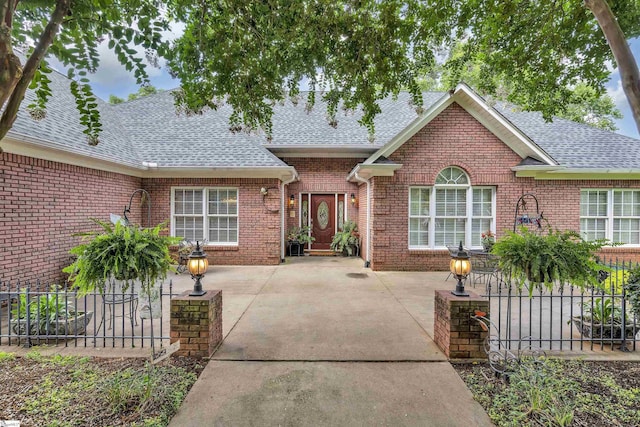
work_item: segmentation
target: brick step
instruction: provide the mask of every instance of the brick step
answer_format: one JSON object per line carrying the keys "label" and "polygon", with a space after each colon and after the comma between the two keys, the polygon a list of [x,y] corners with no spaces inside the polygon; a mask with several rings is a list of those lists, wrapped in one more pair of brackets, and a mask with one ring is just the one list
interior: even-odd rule
{"label": "brick step", "polygon": [[335,252],[330,250],[306,250],[305,253],[309,253],[310,256],[335,256]]}

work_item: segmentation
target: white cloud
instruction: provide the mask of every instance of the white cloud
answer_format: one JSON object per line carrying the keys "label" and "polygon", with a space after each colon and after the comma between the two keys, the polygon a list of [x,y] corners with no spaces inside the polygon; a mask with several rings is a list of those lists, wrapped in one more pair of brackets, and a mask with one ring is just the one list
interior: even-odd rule
{"label": "white cloud", "polygon": [[615,87],[607,87],[607,94],[611,97],[618,109],[623,110],[628,108],[628,104],[626,96],[622,87],[621,81],[618,76]]}

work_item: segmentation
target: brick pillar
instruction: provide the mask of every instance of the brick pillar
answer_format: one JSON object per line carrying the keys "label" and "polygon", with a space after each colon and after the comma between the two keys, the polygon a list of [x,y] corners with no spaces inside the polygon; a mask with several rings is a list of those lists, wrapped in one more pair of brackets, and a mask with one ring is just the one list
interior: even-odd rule
{"label": "brick pillar", "polygon": [[483,347],[487,332],[483,331],[477,321],[471,318],[477,310],[489,313],[489,303],[487,299],[483,298],[472,292],[469,297],[459,297],[451,294],[451,290],[437,290],[435,294],[435,308],[434,341],[448,358],[487,358]]}
{"label": "brick pillar", "polygon": [[170,332],[170,343],[180,342],[180,349],[172,355],[177,356],[188,356],[202,358],[211,356],[217,347],[222,341],[222,290],[207,291],[203,296],[189,296],[190,291],[186,291],[171,299]]}

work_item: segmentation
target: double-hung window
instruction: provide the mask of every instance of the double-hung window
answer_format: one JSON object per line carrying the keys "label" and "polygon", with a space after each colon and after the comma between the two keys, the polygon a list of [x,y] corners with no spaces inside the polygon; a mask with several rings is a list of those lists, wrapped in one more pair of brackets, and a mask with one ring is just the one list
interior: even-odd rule
{"label": "double-hung window", "polygon": [[441,171],[435,181],[435,185],[428,187],[409,187],[409,249],[441,248],[457,245],[461,240],[466,247],[481,247],[481,234],[488,230],[495,231],[495,192],[493,187],[472,187],[468,176],[462,169],[455,167],[449,167]]}
{"label": "double-hung window", "polygon": [[623,244],[640,245],[640,190],[624,190],[613,189],[607,190],[597,189],[581,190],[580,217],[581,235],[587,240],[608,239],[614,242]]}
{"label": "double-hung window", "polygon": [[223,245],[238,245],[238,190],[234,188],[172,188],[172,235],[182,237],[188,241],[206,240],[208,244]]}

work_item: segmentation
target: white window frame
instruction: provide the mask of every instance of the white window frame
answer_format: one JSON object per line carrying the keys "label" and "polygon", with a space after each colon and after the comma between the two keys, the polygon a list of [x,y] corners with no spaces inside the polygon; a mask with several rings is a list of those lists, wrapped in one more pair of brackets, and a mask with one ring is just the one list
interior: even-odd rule
{"label": "white window frame", "polygon": [[[170,232],[171,236],[176,236],[175,227],[175,216],[203,217],[203,235],[206,242],[206,246],[238,246],[240,237],[240,220],[239,216],[240,204],[240,192],[238,187],[217,186],[213,187],[189,186],[179,186],[175,187],[171,187],[171,217]],[[237,207],[235,215],[213,215],[208,212],[209,190],[232,190],[236,191],[237,201],[236,200]],[[218,242],[209,240],[209,217],[235,217],[237,222],[237,240],[234,242]],[[203,190],[202,209],[202,215],[191,214],[187,215],[176,215],[175,210],[175,190]]]}
{"label": "white window frame", "polygon": [[[496,230],[496,186],[472,186],[468,178],[469,184],[443,184],[424,186],[416,185],[408,187],[408,198],[407,215],[408,219],[407,242],[409,250],[442,249],[447,249],[447,246],[436,246],[435,241],[436,195],[436,190],[449,188],[458,189],[466,189],[466,216],[464,217],[465,223],[465,238],[463,245],[470,248],[481,248],[481,245],[472,245],[472,239],[473,201],[473,189],[490,189],[492,194],[492,211],[491,224],[490,229],[494,234]],[[430,192],[429,204],[428,245],[411,245],[410,234],[411,236],[411,218],[426,218],[423,215],[417,216],[411,216],[411,193],[412,189],[428,189]],[[476,218],[487,218],[485,215]],[[459,218],[457,217],[445,217],[448,218]],[[452,245],[457,242],[451,242]]]}
{"label": "white window frame", "polygon": [[[592,219],[597,218],[606,220],[605,238],[612,242],[615,242],[613,238],[614,232],[614,223],[615,219],[640,219],[640,217],[626,216],[614,216],[614,192],[635,191],[640,192],[640,189],[634,188],[583,188],[579,190],[582,197],[582,192],[598,191],[603,192],[607,192],[607,213],[606,217],[583,216],[581,211],[579,216],[580,224],[580,235],[584,237],[582,226],[582,219]],[[620,246],[627,247],[640,247],[640,244],[633,244],[618,242],[615,243],[621,243]],[[582,210],[581,196],[580,200],[580,211]]]}

